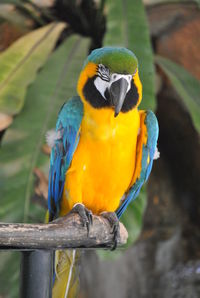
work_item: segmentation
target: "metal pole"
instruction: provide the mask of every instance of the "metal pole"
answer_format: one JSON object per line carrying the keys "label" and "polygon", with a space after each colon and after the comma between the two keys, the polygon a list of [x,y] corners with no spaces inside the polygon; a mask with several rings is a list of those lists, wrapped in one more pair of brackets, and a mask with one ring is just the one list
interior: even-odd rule
{"label": "metal pole", "polygon": [[53,265],[52,267],[53,256],[53,252],[49,250],[36,250],[32,251],[22,251],[21,272],[21,277],[20,298],[52,298],[52,273]]}

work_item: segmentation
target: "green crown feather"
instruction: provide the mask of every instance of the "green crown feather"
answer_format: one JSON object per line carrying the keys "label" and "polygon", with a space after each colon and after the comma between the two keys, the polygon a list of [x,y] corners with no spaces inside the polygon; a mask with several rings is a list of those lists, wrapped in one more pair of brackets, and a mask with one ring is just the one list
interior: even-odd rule
{"label": "green crown feather", "polygon": [[93,62],[97,64],[102,64],[109,68],[109,70],[113,73],[130,74],[134,74],[134,73],[138,66],[138,62],[136,57],[133,52],[125,48],[119,47],[104,47],[102,48],[96,49],[92,51],[85,61],[84,66],[85,67],[88,63],[89,62]]}

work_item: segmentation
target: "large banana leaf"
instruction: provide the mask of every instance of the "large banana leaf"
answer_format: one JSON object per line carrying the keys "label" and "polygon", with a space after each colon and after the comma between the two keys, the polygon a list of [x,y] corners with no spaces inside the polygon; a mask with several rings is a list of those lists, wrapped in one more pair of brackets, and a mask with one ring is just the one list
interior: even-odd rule
{"label": "large banana leaf", "polygon": [[0,157],[1,181],[1,202],[0,217],[7,221],[20,221],[28,218],[33,182],[33,169],[44,162],[48,163],[48,159],[45,155],[41,154],[41,147],[44,141],[45,133],[49,128],[54,127],[58,111],[63,102],[76,93],[76,84],[83,60],[87,54],[87,48],[88,42],[78,37],[73,37],[68,40],[53,54],[44,68],[38,75],[35,82],[28,90],[26,98],[27,101],[22,112],[16,119],[11,127],[7,132],[3,139]]}
{"label": "large banana leaf", "polygon": [[[143,100],[140,106],[141,109],[155,109],[156,102],[155,97],[154,83],[155,79],[153,55],[150,40],[150,38],[147,20],[142,0],[117,0],[115,1],[109,0],[106,2],[107,6],[107,30],[104,41],[104,45],[113,46],[120,46],[127,47],[135,53],[139,62],[139,70],[141,79],[143,86]],[[125,224],[129,234],[128,245],[135,241],[141,231],[143,214],[146,206],[146,201],[147,201],[145,188],[144,186],[138,198],[133,202],[129,206],[120,220]],[[119,249],[115,254],[106,252],[99,252],[100,256],[106,257],[110,258],[119,254]]]}
{"label": "large banana leaf", "polygon": [[188,110],[189,111],[193,121],[193,123],[199,133],[200,131],[200,82],[187,71],[184,68],[177,64],[172,61],[165,58],[164,57],[156,56],[155,62],[158,64],[168,77],[170,80],[174,88],[177,92],[183,101]]}
{"label": "large banana leaf", "polygon": [[[24,108],[12,125],[7,131],[2,144],[2,148],[0,154],[0,169],[1,173],[0,182],[1,193],[0,214],[1,221],[11,221],[20,222],[34,219],[41,220],[45,217],[43,209],[36,205],[31,203],[30,199],[33,193],[33,185],[34,179],[33,174],[33,170],[36,166],[42,168],[47,174],[48,170],[49,158],[41,152],[41,147],[45,140],[45,134],[48,129],[55,127],[56,118],[60,108],[67,99],[76,94],[76,84],[82,65],[83,61],[87,55],[88,45],[88,40],[75,36],[70,38],[55,51],[37,77],[35,81],[28,89]],[[15,263],[19,264],[16,255],[14,255],[11,262],[10,256],[6,252],[7,260],[2,253],[0,261],[0,273],[1,279],[0,288],[0,292],[7,292],[7,289],[13,288],[13,278],[18,279],[18,275],[12,271],[12,264],[16,267]],[[16,291],[14,296],[10,293],[10,297],[18,297]]]}
{"label": "large banana leaf", "polygon": [[19,39],[0,55],[0,111],[9,114],[15,114],[19,112],[23,106],[27,87],[30,83],[34,81],[37,71],[44,64],[55,45],[56,42],[61,32],[65,26],[64,23],[53,23],[27,34]]}

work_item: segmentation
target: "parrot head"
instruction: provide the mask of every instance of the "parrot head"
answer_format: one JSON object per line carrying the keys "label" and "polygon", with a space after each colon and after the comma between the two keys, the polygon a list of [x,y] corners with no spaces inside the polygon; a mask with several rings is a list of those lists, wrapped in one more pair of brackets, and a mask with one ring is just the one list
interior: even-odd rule
{"label": "parrot head", "polygon": [[120,112],[125,113],[137,107],[141,101],[142,95],[142,86],[139,78],[138,69],[138,64],[136,56],[129,49],[118,47],[104,47],[92,51],[85,61],[78,82],[77,90],[84,104],[88,104],[96,109],[106,108],[114,110],[114,116],[116,117]]}

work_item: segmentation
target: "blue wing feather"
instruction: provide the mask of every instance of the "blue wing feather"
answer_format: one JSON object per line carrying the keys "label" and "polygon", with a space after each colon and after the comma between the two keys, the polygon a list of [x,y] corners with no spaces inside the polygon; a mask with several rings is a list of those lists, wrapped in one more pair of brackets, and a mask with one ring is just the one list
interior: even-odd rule
{"label": "blue wing feather", "polygon": [[[142,152],[142,169],[139,177],[126,195],[126,196],[123,202],[116,212],[119,219],[131,201],[135,199],[139,194],[141,188],[144,183],[148,178],[150,174],[152,168],[155,150],[156,150],[158,135],[159,130],[158,125],[157,119],[153,112],[151,111],[147,111],[146,113],[145,122],[147,129],[147,141],[146,145],[143,145]],[[150,160],[148,161],[148,156]]]}
{"label": "blue wing feather", "polygon": [[83,105],[79,97],[77,96],[67,101],[68,102],[64,104],[59,113],[56,125],[57,138],[51,152],[50,163],[49,177],[48,194],[48,207],[51,218],[55,217],[59,211],[60,199],[61,199],[65,181],[65,174],[69,167],[74,153],[77,147],[79,140],[79,135],[80,127],[83,115]]}

